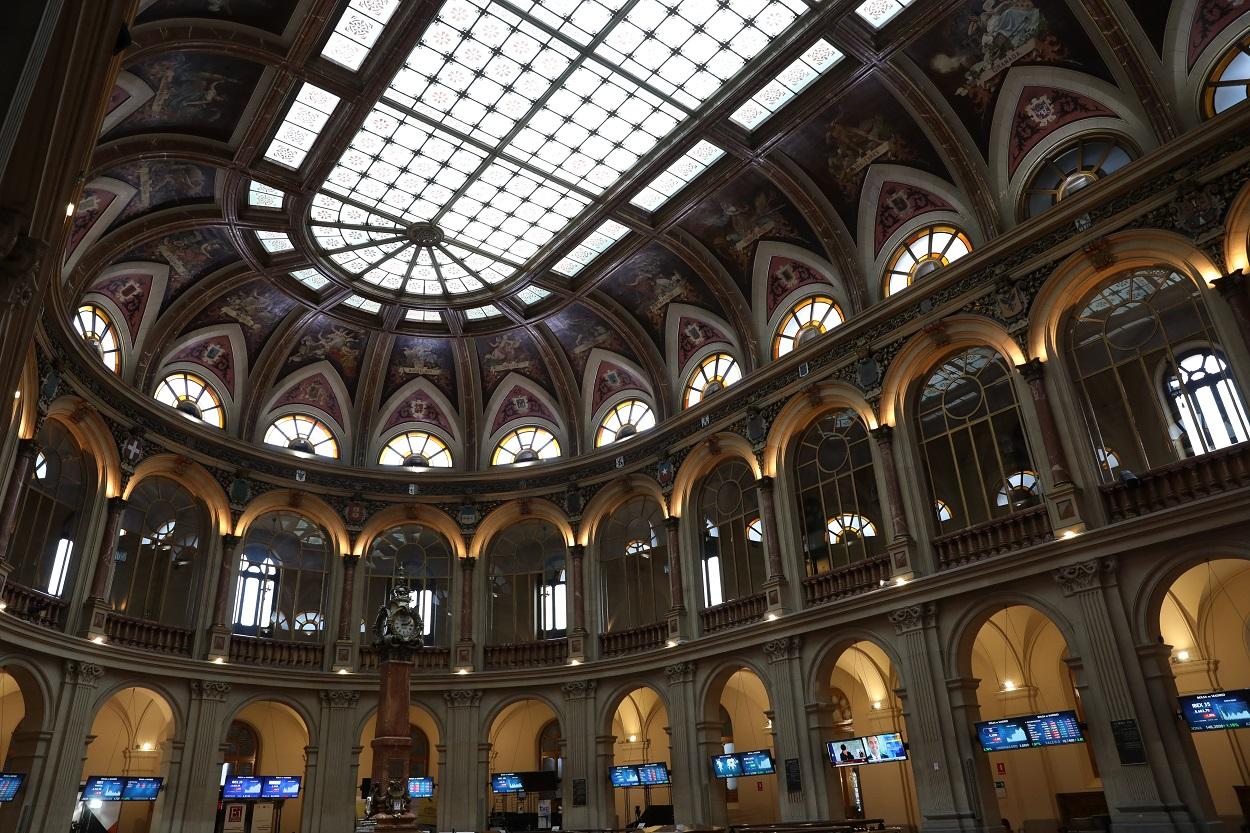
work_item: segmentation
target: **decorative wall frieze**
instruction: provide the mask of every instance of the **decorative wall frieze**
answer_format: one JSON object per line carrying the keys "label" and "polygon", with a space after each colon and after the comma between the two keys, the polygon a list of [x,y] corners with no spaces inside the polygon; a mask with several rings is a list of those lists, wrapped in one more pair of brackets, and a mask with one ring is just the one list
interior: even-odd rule
{"label": "decorative wall frieze", "polygon": [[888,616],[889,621],[894,625],[898,634],[902,634],[926,628],[934,627],[936,619],[936,603],[924,603],[903,608],[892,611]]}
{"label": "decorative wall frieze", "polygon": [[1069,596],[1099,588],[1112,582],[1118,565],[1118,559],[1113,557],[1094,559],[1056,569],[1051,572],[1052,577],[1060,586],[1064,594]]}
{"label": "decorative wall frieze", "polygon": [[443,692],[444,701],[449,708],[467,708],[479,706],[483,695],[483,691],[474,689],[456,689]]}

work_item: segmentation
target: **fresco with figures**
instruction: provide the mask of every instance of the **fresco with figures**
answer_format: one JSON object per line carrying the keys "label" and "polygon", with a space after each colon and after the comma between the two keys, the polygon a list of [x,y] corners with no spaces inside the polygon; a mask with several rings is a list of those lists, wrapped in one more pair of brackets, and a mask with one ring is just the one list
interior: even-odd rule
{"label": "fresco with figures", "polygon": [[381,400],[386,401],[399,389],[415,379],[424,379],[430,382],[453,403],[458,402],[458,388],[455,362],[452,344],[448,339],[401,336],[396,337],[392,350]]}
{"label": "fresco with figures", "polygon": [[249,365],[254,366],[261,352],[277,327],[298,306],[297,302],[265,280],[257,279],[248,282],[207,305],[186,328],[187,333],[209,326],[221,324],[236,324],[241,328],[248,353]]}
{"label": "fresco with figures", "polygon": [[497,334],[475,338],[484,399],[489,399],[500,382],[510,373],[520,374],[544,385],[548,384],[550,374],[532,335],[520,327]]}
{"label": "fresco with figures", "polygon": [[662,346],[667,310],[670,303],[685,303],[712,308],[719,312],[719,307],[712,299],[711,293],[703,290],[704,283],[682,259],[659,244],[652,244],[634,255],[605,279],[601,288],[621,306],[641,321],[658,346]]}
{"label": "fresco with figures", "polygon": [[222,142],[230,139],[262,74],[262,66],[243,59],[217,54],[181,51],[158,56],[124,68],[147,86],[154,93],[138,110],[128,116],[103,138],[111,140],[146,132],[169,132],[190,133]]}
{"label": "fresco with figures", "polygon": [[163,306],[167,307],[175,297],[204,277],[239,259],[238,253],[230,242],[225,231],[213,227],[200,230],[176,233],[150,241],[125,253],[117,262],[149,262],[167,265],[169,269],[169,277]]}
{"label": "fresco with figures", "polygon": [[350,395],[354,395],[356,384],[359,378],[365,349],[369,339],[368,333],[323,314],[318,314],[303,327],[280,375],[284,376],[302,367],[321,361],[327,361],[337,370]]}
{"label": "fresco with figures", "polygon": [[584,304],[574,304],[554,314],[545,321],[563,348],[579,381],[592,351],[597,348],[622,355],[637,363],[638,357],[620,332],[599,315]]}
{"label": "fresco with figures", "polygon": [[141,11],[136,22],[142,24],[170,19],[195,18],[214,20],[226,20],[239,24],[263,29],[276,33],[282,32],[300,0],[149,0],[140,4]]}

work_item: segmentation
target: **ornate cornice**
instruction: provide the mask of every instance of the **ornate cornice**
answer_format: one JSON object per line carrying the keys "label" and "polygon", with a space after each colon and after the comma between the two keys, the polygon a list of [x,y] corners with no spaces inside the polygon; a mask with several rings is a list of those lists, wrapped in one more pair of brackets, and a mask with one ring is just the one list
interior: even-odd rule
{"label": "ornate cornice", "polygon": [[1111,582],[1117,569],[1118,561],[1116,557],[1094,559],[1056,569],[1051,572],[1052,577],[1060,586],[1064,594],[1068,596],[1097,589]]}
{"label": "ornate cornice", "polygon": [[482,690],[470,689],[456,689],[443,692],[444,701],[449,708],[467,708],[479,706],[483,694]]}
{"label": "ornate cornice", "polygon": [[902,634],[934,626],[936,617],[936,603],[924,603],[903,608],[892,611],[888,616],[889,621],[894,625],[898,634]]}

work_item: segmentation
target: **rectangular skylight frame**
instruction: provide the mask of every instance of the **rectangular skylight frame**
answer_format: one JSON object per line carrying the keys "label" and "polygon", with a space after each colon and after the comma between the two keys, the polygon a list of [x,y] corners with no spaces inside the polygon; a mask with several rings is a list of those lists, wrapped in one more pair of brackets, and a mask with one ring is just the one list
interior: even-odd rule
{"label": "rectangular skylight frame", "polygon": [[552,269],[556,272],[567,277],[574,276],[627,234],[630,230],[625,226],[609,218],[563,257]]}
{"label": "rectangular skylight frame", "polygon": [[845,57],[843,53],[822,37],[816,41],[799,57],[730,115],[731,120],[748,130],[754,130],[798,96],[802,91],[835,66]]}
{"label": "rectangular skylight frame", "polygon": [[530,306],[543,300],[551,295],[550,291],[534,285],[529,285],[520,290],[516,293],[516,297],[524,306]]}
{"label": "rectangular skylight frame", "polygon": [[381,304],[375,300],[369,299],[353,294],[344,299],[341,303],[347,306],[372,314],[378,314],[381,309]]}
{"label": "rectangular skylight frame", "polygon": [[289,169],[298,170],[316,142],[320,134],[340,103],[339,97],[306,81],[285,115],[269,147],[265,153],[265,158]]}
{"label": "rectangular skylight frame", "polygon": [[704,172],[723,156],[724,152],[721,148],[706,140],[701,140],[680,157],[631,198],[630,203],[649,212],[655,211]]}
{"label": "rectangular skylight frame", "polygon": [[271,187],[255,180],[249,180],[248,201],[249,206],[263,209],[280,210],[284,207],[285,197],[285,192]]}
{"label": "rectangular skylight frame", "polygon": [[294,245],[289,236],[284,233],[271,231],[257,230],[253,232],[261,246],[268,252],[272,254],[286,252],[294,250]]}
{"label": "rectangular skylight frame", "polygon": [[409,321],[432,322],[442,322],[442,316],[440,312],[435,310],[420,309],[408,308],[405,312],[405,319]]}
{"label": "rectangular skylight frame", "polygon": [[916,0],[866,0],[855,10],[858,15],[876,29],[880,29],[907,7],[911,5]]}
{"label": "rectangular skylight frame", "polygon": [[292,277],[315,292],[319,292],[331,282],[315,269],[308,268],[289,273]]}
{"label": "rectangular skylight frame", "polygon": [[464,310],[465,317],[469,320],[482,320],[487,318],[500,316],[502,313],[494,304],[487,304],[479,307],[469,308]]}
{"label": "rectangular skylight frame", "polygon": [[402,0],[352,0],[340,17],[321,54],[329,60],[354,72],[358,71],[382,34]]}

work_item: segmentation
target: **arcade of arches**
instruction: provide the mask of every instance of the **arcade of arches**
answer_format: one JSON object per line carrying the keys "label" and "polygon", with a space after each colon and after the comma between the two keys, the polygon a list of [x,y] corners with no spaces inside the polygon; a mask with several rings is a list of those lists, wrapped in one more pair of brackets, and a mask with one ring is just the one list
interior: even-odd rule
{"label": "arcade of arches", "polygon": [[[404,708],[379,710],[378,611],[404,581],[423,642],[412,663],[407,774],[435,784],[412,808],[427,830],[615,830],[641,823],[723,828],[860,821],[907,833],[1234,832],[1250,826],[1250,127],[1250,5],[1232,0],[726,0],[720,1],[96,0],[12,5],[0,89],[0,831],[110,833],[350,833],[363,821],[379,723],[391,739]],[[223,784],[263,776],[301,779],[285,799],[223,801]],[[121,801],[84,788],[110,775],[152,800]]]}

